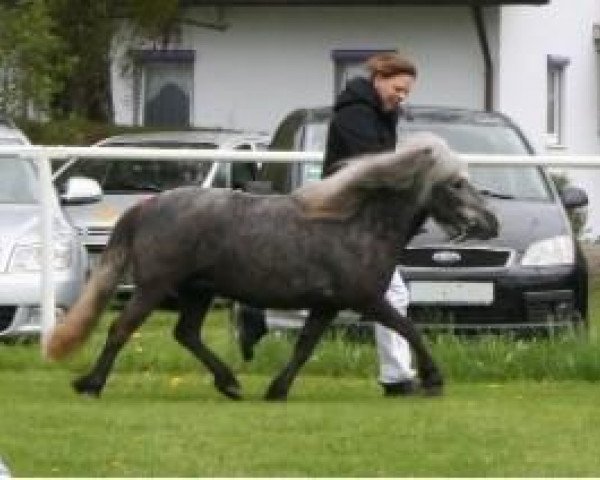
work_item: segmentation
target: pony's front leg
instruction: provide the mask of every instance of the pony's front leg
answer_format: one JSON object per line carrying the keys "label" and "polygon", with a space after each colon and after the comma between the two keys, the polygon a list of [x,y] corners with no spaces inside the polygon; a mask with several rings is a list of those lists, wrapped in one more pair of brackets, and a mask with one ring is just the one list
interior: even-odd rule
{"label": "pony's front leg", "polygon": [[141,288],[138,288],[117,319],[112,323],[103,349],[90,373],[79,378],[73,382],[73,387],[78,393],[99,396],[105,384],[114,363],[116,356],[135,330],[142,324],[152,310],[164,298],[161,291],[144,292]]}
{"label": "pony's front leg", "polygon": [[430,395],[441,395],[443,391],[443,378],[433,359],[423,341],[420,333],[409,318],[400,314],[387,300],[383,299],[368,312],[368,315],[385,327],[389,328],[401,335],[407,340],[416,357],[418,371],[421,382],[421,386],[425,394]]}
{"label": "pony's front leg", "polygon": [[270,385],[265,395],[265,400],[285,400],[287,396],[292,383],[298,372],[302,366],[310,357],[315,347],[325,330],[331,323],[337,312],[336,310],[312,310],[300,333],[290,360],[283,370],[276,376]]}

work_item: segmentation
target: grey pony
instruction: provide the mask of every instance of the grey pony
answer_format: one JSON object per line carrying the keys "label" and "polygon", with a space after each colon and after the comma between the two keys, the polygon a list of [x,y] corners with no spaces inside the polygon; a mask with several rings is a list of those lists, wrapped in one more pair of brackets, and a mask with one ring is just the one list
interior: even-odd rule
{"label": "grey pony", "polygon": [[441,394],[444,380],[419,333],[409,318],[400,315],[383,297],[403,249],[430,215],[454,238],[490,238],[498,233],[497,219],[467,178],[465,166],[441,139],[428,133],[410,138],[397,152],[354,159],[329,178],[305,185],[288,195],[258,195],[221,189],[179,188],[163,193],[128,210],[117,223],[98,267],[94,271],[79,299],[43,345],[48,358],[59,359],[73,351],[85,341],[126,270],[131,269],[137,289],[110,328],[104,347],[91,371],[73,382],[76,392],[99,396],[119,351],[147,317],[168,295],[177,295],[180,314],[174,330],[175,339],[201,361],[213,375],[216,388],[230,398],[240,398],[242,389],[231,370],[202,342],[200,330],[213,298],[218,295],[263,308],[309,309],[310,313],[301,331],[290,360],[268,387],[265,399],[286,399],[296,374],[309,357],[322,334],[340,309],[351,309],[405,336],[414,352],[423,393]]}

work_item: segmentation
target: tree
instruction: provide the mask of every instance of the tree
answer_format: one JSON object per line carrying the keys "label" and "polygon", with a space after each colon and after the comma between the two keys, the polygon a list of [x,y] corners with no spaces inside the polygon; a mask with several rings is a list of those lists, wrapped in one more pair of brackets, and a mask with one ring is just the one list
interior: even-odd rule
{"label": "tree", "polygon": [[92,120],[107,120],[112,117],[110,97],[110,72],[112,43],[123,22],[127,21],[134,37],[153,38],[166,36],[177,21],[179,6],[178,0],[47,0],[59,34],[67,46],[68,55],[77,60],[69,77],[65,79],[63,91],[56,97],[55,108],[61,114],[74,114]]}
{"label": "tree", "polygon": [[24,114],[24,98],[40,109],[46,110],[57,116],[77,116],[92,120],[105,121],[111,119],[110,80],[111,46],[116,34],[124,21],[128,22],[135,35],[141,38],[162,38],[168,35],[174,25],[178,22],[179,0],[0,0],[0,62],[4,86],[0,87],[3,96],[0,100],[10,114],[14,114],[16,105],[22,106],[19,113]]}
{"label": "tree", "polygon": [[72,67],[72,59],[67,53],[63,41],[55,32],[56,30],[45,0],[31,0],[27,1],[0,1],[0,110],[11,116],[24,116],[29,106],[38,111],[46,111],[52,97],[64,88],[63,80]]}

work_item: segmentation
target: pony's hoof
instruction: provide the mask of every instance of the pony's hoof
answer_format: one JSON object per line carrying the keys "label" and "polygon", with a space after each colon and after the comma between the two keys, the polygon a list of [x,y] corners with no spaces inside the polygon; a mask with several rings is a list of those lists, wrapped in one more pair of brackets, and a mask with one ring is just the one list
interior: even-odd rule
{"label": "pony's hoof", "polygon": [[434,385],[422,386],[422,394],[427,397],[438,397],[443,395],[443,384],[437,384],[439,385]]}
{"label": "pony's hoof", "polygon": [[421,381],[421,391],[424,396],[432,397],[439,396],[443,395],[443,391],[444,383],[443,378],[438,374],[434,374],[425,379]]}
{"label": "pony's hoof", "polygon": [[220,392],[227,397],[231,399],[238,400],[242,399],[241,390],[241,386],[235,383],[231,384],[223,385],[215,384],[215,385],[219,392]]}
{"label": "pony's hoof", "polygon": [[265,400],[270,401],[286,401],[287,399],[287,391],[282,391],[275,389],[270,388],[266,393],[264,397]]}
{"label": "pony's hoof", "polygon": [[103,386],[98,384],[92,381],[87,377],[82,377],[72,382],[72,387],[78,394],[85,395],[92,397],[97,398],[99,397]]}

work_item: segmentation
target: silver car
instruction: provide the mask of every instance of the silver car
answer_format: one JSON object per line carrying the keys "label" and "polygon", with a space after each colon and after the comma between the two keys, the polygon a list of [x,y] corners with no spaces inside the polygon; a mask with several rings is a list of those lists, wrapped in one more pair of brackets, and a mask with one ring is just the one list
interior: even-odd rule
{"label": "silver car", "polygon": [[[116,221],[127,208],[164,190],[186,185],[197,185],[205,187],[244,188],[245,183],[256,179],[257,167],[255,163],[238,163],[207,161],[120,160],[82,160],[74,159],[57,167],[54,174],[55,180],[65,197],[77,185],[87,181],[97,182],[98,191],[101,195],[101,200],[93,204],[73,204],[66,207],[67,213],[84,237],[84,243],[89,252],[91,267],[97,262]],[[219,130],[190,130],[128,134],[112,137],[99,142],[97,146],[124,147],[218,149],[243,150],[267,150],[270,138],[267,134]],[[127,280],[118,289],[120,293],[130,292],[135,286]]]}
{"label": "silver car", "polygon": [[16,128],[14,124],[0,115],[0,146],[19,145],[26,145],[30,143],[28,139],[25,135],[20,129]]}
{"label": "silver car", "polygon": [[[9,154],[0,156],[0,339],[38,335],[41,330],[41,253],[38,173],[34,161]],[[87,254],[76,231],[67,220],[56,196],[53,200],[54,207],[53,238],[53,263],[57,310],[64,311],[71,306],[80,293],[88,267]],[[20,145],[30,143],[21,131],[8,124],[0,125],[0,145]]]}

